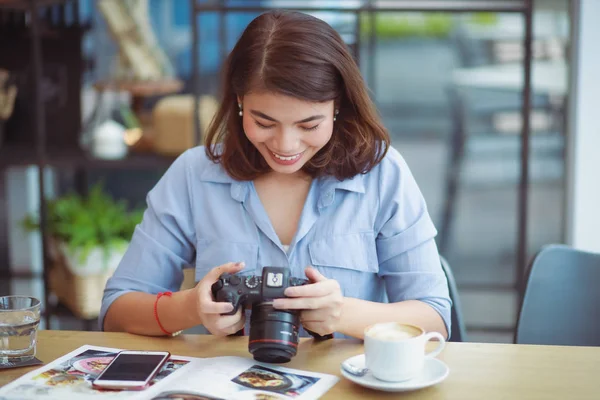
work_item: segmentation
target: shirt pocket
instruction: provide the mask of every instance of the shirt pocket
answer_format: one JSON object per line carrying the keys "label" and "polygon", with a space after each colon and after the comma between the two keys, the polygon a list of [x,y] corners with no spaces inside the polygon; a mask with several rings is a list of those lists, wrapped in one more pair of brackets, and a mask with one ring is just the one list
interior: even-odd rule
{"label": "shirt pocket", "polygon": [[364,279],[369,275],[376,274],[379,270],[374,233],[370,232],[355,233],[336,235],[314,241],[309,244],[309,253],[312,266],[318,269],[322,274],[328,278],[337,280],[342,288],[345,296],[354,297],[358,296],[362,290],[362,284],[371,279]]}
{"label": "shirt pocket", "polygon": [[234,242],[222,240],[215,240],[201,239],[197,241],[196,254],[196,271],[195,276],[197,281],[201,279],[213,268],[229,262],[245,262],[245,267],[239,274],[248,275],[256,273],[258,262],[258,244]]}

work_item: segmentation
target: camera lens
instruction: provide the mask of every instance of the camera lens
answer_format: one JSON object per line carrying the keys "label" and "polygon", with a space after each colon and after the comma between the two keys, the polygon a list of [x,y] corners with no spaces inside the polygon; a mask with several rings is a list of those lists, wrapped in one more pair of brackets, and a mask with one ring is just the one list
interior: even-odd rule
{"label": "camera lens", "polygon": [[295,311],[274,309],[271,302],[255,303],[252,309],[249,343],[249,350],[257,361],[271,363],[285,363],[290,361],[292,357],[296,355],[298,343],[298,330],[300,323],[299,312]]}

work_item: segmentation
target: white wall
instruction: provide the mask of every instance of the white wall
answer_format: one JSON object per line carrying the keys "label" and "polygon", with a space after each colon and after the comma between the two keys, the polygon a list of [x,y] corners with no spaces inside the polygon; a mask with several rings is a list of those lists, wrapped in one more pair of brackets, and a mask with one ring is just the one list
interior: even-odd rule
{"label": "white wall", "polygon": [[583,250],[600,252],[600,22],[600,0],[573,0],[573,36],[571,66],[571,94],[568,113],[567,176],[566,221],[566,239],[568,244]]}

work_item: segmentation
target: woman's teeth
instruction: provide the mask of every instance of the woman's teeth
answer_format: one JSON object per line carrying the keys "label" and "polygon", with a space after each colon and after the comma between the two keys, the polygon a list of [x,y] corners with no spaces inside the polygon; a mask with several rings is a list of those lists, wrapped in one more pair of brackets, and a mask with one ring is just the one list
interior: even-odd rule
{"label": "woman's teeth", "polygon": [[284,161],[290,161],[298,158],[299,156],[300,158],[301,153],[295,154],[297,155],[287,157],[279,155],[276,153],[272,152],[273,155],[277,158]]}

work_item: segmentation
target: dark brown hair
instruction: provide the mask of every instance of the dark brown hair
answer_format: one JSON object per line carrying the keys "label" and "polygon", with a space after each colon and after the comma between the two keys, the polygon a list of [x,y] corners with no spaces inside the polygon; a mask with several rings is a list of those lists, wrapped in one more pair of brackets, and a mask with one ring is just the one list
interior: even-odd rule
{"label": "dark brown hair", "polygon": [[251,91],[266,91],[285,95],[312,102],[324,102],[334,100],[339,111],[331,140],[306,163],[302,169],[314,177],[330,175],[342,180],[367,172],[381,161],[387,151],[390,141],[388,133],[382,124],[369,95],[359,69],[343,40],[333,28],[320,19],[298,12],[277,10],[265,13],[253,20],[247,27],[226,60],[223,71],[222,100],[220,107],[207,131],[205,142],[207,155],[213,162],[220,162],[231,177],[238,180],[251,180],[271,170],[268,164],[243,132],[242,119],[238,114],[237,96],[242,97]]}

